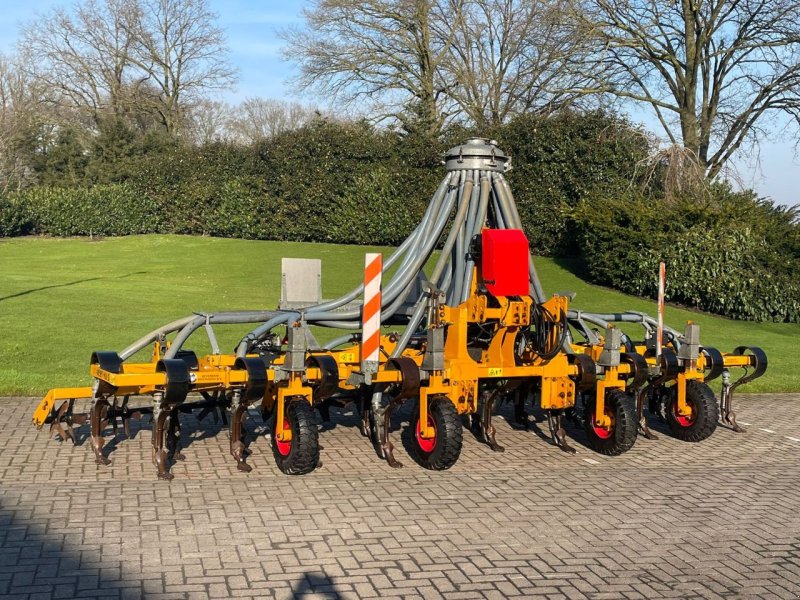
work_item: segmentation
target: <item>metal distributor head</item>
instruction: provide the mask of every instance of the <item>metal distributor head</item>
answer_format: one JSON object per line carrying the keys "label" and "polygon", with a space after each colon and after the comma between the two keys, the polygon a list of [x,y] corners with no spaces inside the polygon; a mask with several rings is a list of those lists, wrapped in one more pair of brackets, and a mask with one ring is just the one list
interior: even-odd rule
{"label": "metal distributor head", "polygon": [[497,146],[497,141],[477,137],[467,139],[463,144],[453,147],[446,152],[444,163],[448,172],[459,170],[478,170],[493,171],[503,173],[511,169],[511,158]]}

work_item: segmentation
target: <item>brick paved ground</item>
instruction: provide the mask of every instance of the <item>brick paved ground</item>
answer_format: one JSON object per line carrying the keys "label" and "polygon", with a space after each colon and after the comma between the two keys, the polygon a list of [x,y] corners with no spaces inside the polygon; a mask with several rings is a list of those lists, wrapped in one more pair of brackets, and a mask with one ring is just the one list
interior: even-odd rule
{"label": "brick paved ground", "polygon": [[0,597],[40,598],[105,597],[113,598],[300,597],[306,598],[375,597],[471,598],[475,597],[622,598],[800,598],[800,395],[741,397],[740,419],[751,424],[745,435],[721,429],[704,444],[685,444],[664,436],[654,442],[640,439],[629,454],[616,458],[600,457],[581,445],[581,433],[569,430],[580,451],[575,457],[561,453],[531,432],[512,430],[502,417],[496,421],[505,454],[494,454],[467,435],[461,461],[449,472],[428,472],[415,465],[401,448],[398,455],[406,467],[394,471],[379,461],[357,430],[353,415],[337,414],[336,427],[322,434],[324,466],[306,477],[285,477],[274,467],[267,437],[253,442],[252,474],[240,474],[226,451],[227,433],[189,421],[184,429],[187,461],[176,466],[173,483],[156,481],[150,459],[148,425],[114,450],[110,467],[96,467],[88,442],[75,449],[48,439],[29,424],[35,400],[0,399]]}

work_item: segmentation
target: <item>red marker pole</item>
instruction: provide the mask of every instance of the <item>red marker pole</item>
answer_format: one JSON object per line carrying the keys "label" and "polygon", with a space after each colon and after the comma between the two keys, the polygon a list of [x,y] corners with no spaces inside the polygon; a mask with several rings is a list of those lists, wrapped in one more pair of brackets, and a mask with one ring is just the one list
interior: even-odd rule
{"label": "red marker pole", "polygon": [[661,355],[663,339],[665,292],[665,263],[661,261],[659,265],[658,288],[658,310],[657,333],[656,358],[659,359]]}

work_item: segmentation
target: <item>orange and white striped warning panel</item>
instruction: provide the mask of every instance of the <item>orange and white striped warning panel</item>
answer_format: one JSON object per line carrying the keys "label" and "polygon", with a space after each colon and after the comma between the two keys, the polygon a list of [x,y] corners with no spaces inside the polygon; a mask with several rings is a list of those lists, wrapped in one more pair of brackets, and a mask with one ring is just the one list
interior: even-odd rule
{"label": "orange and white striped warning panel", "polygon": [[381,301],[382,255],[378,253],[367,253],[365,263],[364,291],[362,319],[361,367],[363,372],[377,372],[379,363],[380,333],[381,321]]}

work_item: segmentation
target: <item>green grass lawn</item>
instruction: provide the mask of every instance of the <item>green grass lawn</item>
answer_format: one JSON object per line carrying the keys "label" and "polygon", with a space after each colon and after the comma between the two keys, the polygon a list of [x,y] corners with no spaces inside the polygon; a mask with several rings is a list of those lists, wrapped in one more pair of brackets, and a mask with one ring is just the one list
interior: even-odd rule
{"label": "green grass lawn", "polygon": [[[245,241],[228,239],[154,235],[111,238],[102,240],[21,238],[0,240],[0,395],[43,394],[48,388],[88,384],[87,369],[90,352],[100,349],[119,350],[156,327],[195,311],[275,308],[280,294],[280,260],[282,256],[323,259],[323,289],[326,299],[346,292],[361,280],[364,253],[378,248],[299,243]],[[688,318],[700,323],[703,343],[728,351],[739,345],[761,345],[771,360],[767,375],[744,388],[750,391],[800,391],[800,374],[790,363],[800,325],[739,322],[668,306],[667,322],[680,331]],[[654,311],[654,303],[586,283],[552,260],[540,258],[537,263],[546,292],[571,291],[578,293],[572,306],[599,312],[629,310]],[[232,349],[249,326],[232,326],[218,329],[222,349]],[[188,346],[201,353],[208,349],[201,332]]]}

